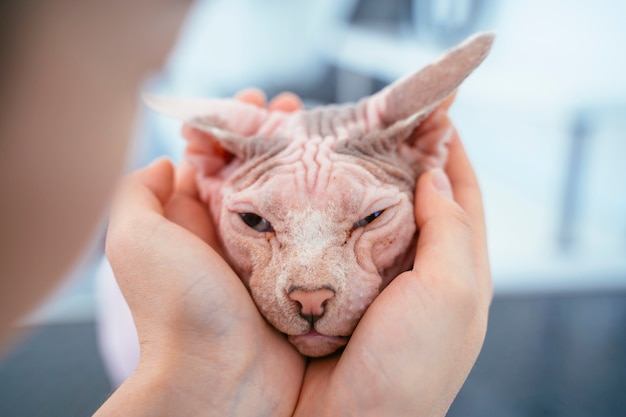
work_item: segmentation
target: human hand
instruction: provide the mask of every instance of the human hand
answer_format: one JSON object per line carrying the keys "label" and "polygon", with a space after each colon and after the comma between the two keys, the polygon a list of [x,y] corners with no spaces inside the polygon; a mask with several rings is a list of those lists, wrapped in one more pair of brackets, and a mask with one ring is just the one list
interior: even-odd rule
{"label": "human hand", "polygon": [[[304,368],[304,360],[287,341],[262,318],[241,281],[215,250],[216,238],[205,203],[199,201],[194,177],[195,171],[185,162],[175,173],[170,161],[161,160],[129,176],[122,182],[112,205],[110,224],[107,239],[107,254],[118,282],[132,312],[141,345],[141,358],[138,368],[99,412],[103,414],[124,410],[124,414],[148,414],[151,408],[163,412],[171,408],[174,414],[247,415],[290,415],[296,404]],[[159,395],[146,395],[146,385]],[[284,105],[278,98],[271,106]],[[241,99],[252,100],[244,95]]]}
{"label": "human hand", "polygon": [[444,416],[473,366],[484,341],[492,289],[486,244],[485,227],[481,197],[476,177],[457,134],[445,113],[452,97],[417,130],[416,135],[452,135],[449,145],[449,159],[445,173],[440,170],[428,171],[420,177],[416,189],[415,212],[419,233],[418,246],[413,269],[398,276],[372,303],[362,318],[343,353],[327,358],[312,361],[308,364],[298,405],[295,415],[308,416],[405,416]]}

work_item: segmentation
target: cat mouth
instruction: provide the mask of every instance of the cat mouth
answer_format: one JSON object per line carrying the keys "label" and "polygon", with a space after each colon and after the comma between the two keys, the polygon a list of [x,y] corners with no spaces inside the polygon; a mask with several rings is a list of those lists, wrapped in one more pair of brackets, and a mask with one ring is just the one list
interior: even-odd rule
{"label": "cat mouth", "polygon": [[312,330],[304,334],[298,335],[288,335],[288,341],[297,348],[300,353],[306,356],[315,357],[319,357],[328,355],[334,352],[348,343],[349,336],[333,336],[325,335],[314,330]]}

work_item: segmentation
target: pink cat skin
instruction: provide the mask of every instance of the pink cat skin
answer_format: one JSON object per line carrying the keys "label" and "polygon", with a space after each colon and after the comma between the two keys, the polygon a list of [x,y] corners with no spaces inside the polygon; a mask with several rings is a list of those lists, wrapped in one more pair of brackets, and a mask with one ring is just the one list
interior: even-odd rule
{"label": "pink cat skin", "polygon": [[150,96],[145,99],[152,108],[212,134],[234,158],[218,173],[209,175],[212,156],[201,152],[190,153],[189,158],[198,169],[198,186],[202,197],[209,205],[227,259],[246,285],[261,313],[304,355],[317,357],[330,354],[345,345],[362,315],[374,299],[396,275],[412,267],[417,237],[413,211],[414,188],[418,176],[427,169],[444,166],[447,155],[444,137],[426,140],[412,138],[411,132],[486,58],[493,42],[494,34],[484,33],[473,36],[427,67],[354,104],[325,106],[288,113],[260,108],[234,100],[223,99],[182,99]]}

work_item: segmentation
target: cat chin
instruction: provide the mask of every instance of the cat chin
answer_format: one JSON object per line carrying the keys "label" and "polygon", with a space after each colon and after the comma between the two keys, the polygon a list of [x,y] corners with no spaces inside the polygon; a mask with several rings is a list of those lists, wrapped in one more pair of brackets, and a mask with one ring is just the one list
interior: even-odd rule
{"label": "cat chin", "polygon": [[320,357],[330,355],[347,344],[349,337],[345,336],[330,336],[319,333],[315,331],[311,331],[301,335],[289,335],[288,338],[289,342],[296,347],[296,348],[302,355],[310,357]]}

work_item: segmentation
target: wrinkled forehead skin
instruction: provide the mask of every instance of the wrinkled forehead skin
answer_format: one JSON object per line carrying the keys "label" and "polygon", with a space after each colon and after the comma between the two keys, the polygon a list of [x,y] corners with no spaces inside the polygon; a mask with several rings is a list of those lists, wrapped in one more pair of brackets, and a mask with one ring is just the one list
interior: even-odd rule
{"label": "wrinkled forehead skin", "polygon": [[[362,148],[353,145],[366,143],[366,138],[381,135],[384,125],[375,109],[368,108],[367,103],[363,101],[354,105],[333,105],[311,110],[292,113],[275,112],[260,128],[251,142],[259,142],[264,144],[265,149],[234,172],[228,182],[238,189],[245,189],[256,183],[262,183],[275,173],[273,169],[279,167],[292,170],[299,189],[326,194],[325,189],[329,182],[336,164],[340,166],[353,165],[360,166],[362,171],[386,183],[395,182],[409,188],[414,184],[416,176],[412,171],[410,162],[398,166],[401,152],[396,149],[389,150],[376,149],[371,143]],[[395,134],[406,139],[415,126],[410,126],[403,129],[398,129]],[[432,150],[424,148],[424,155]]]}

